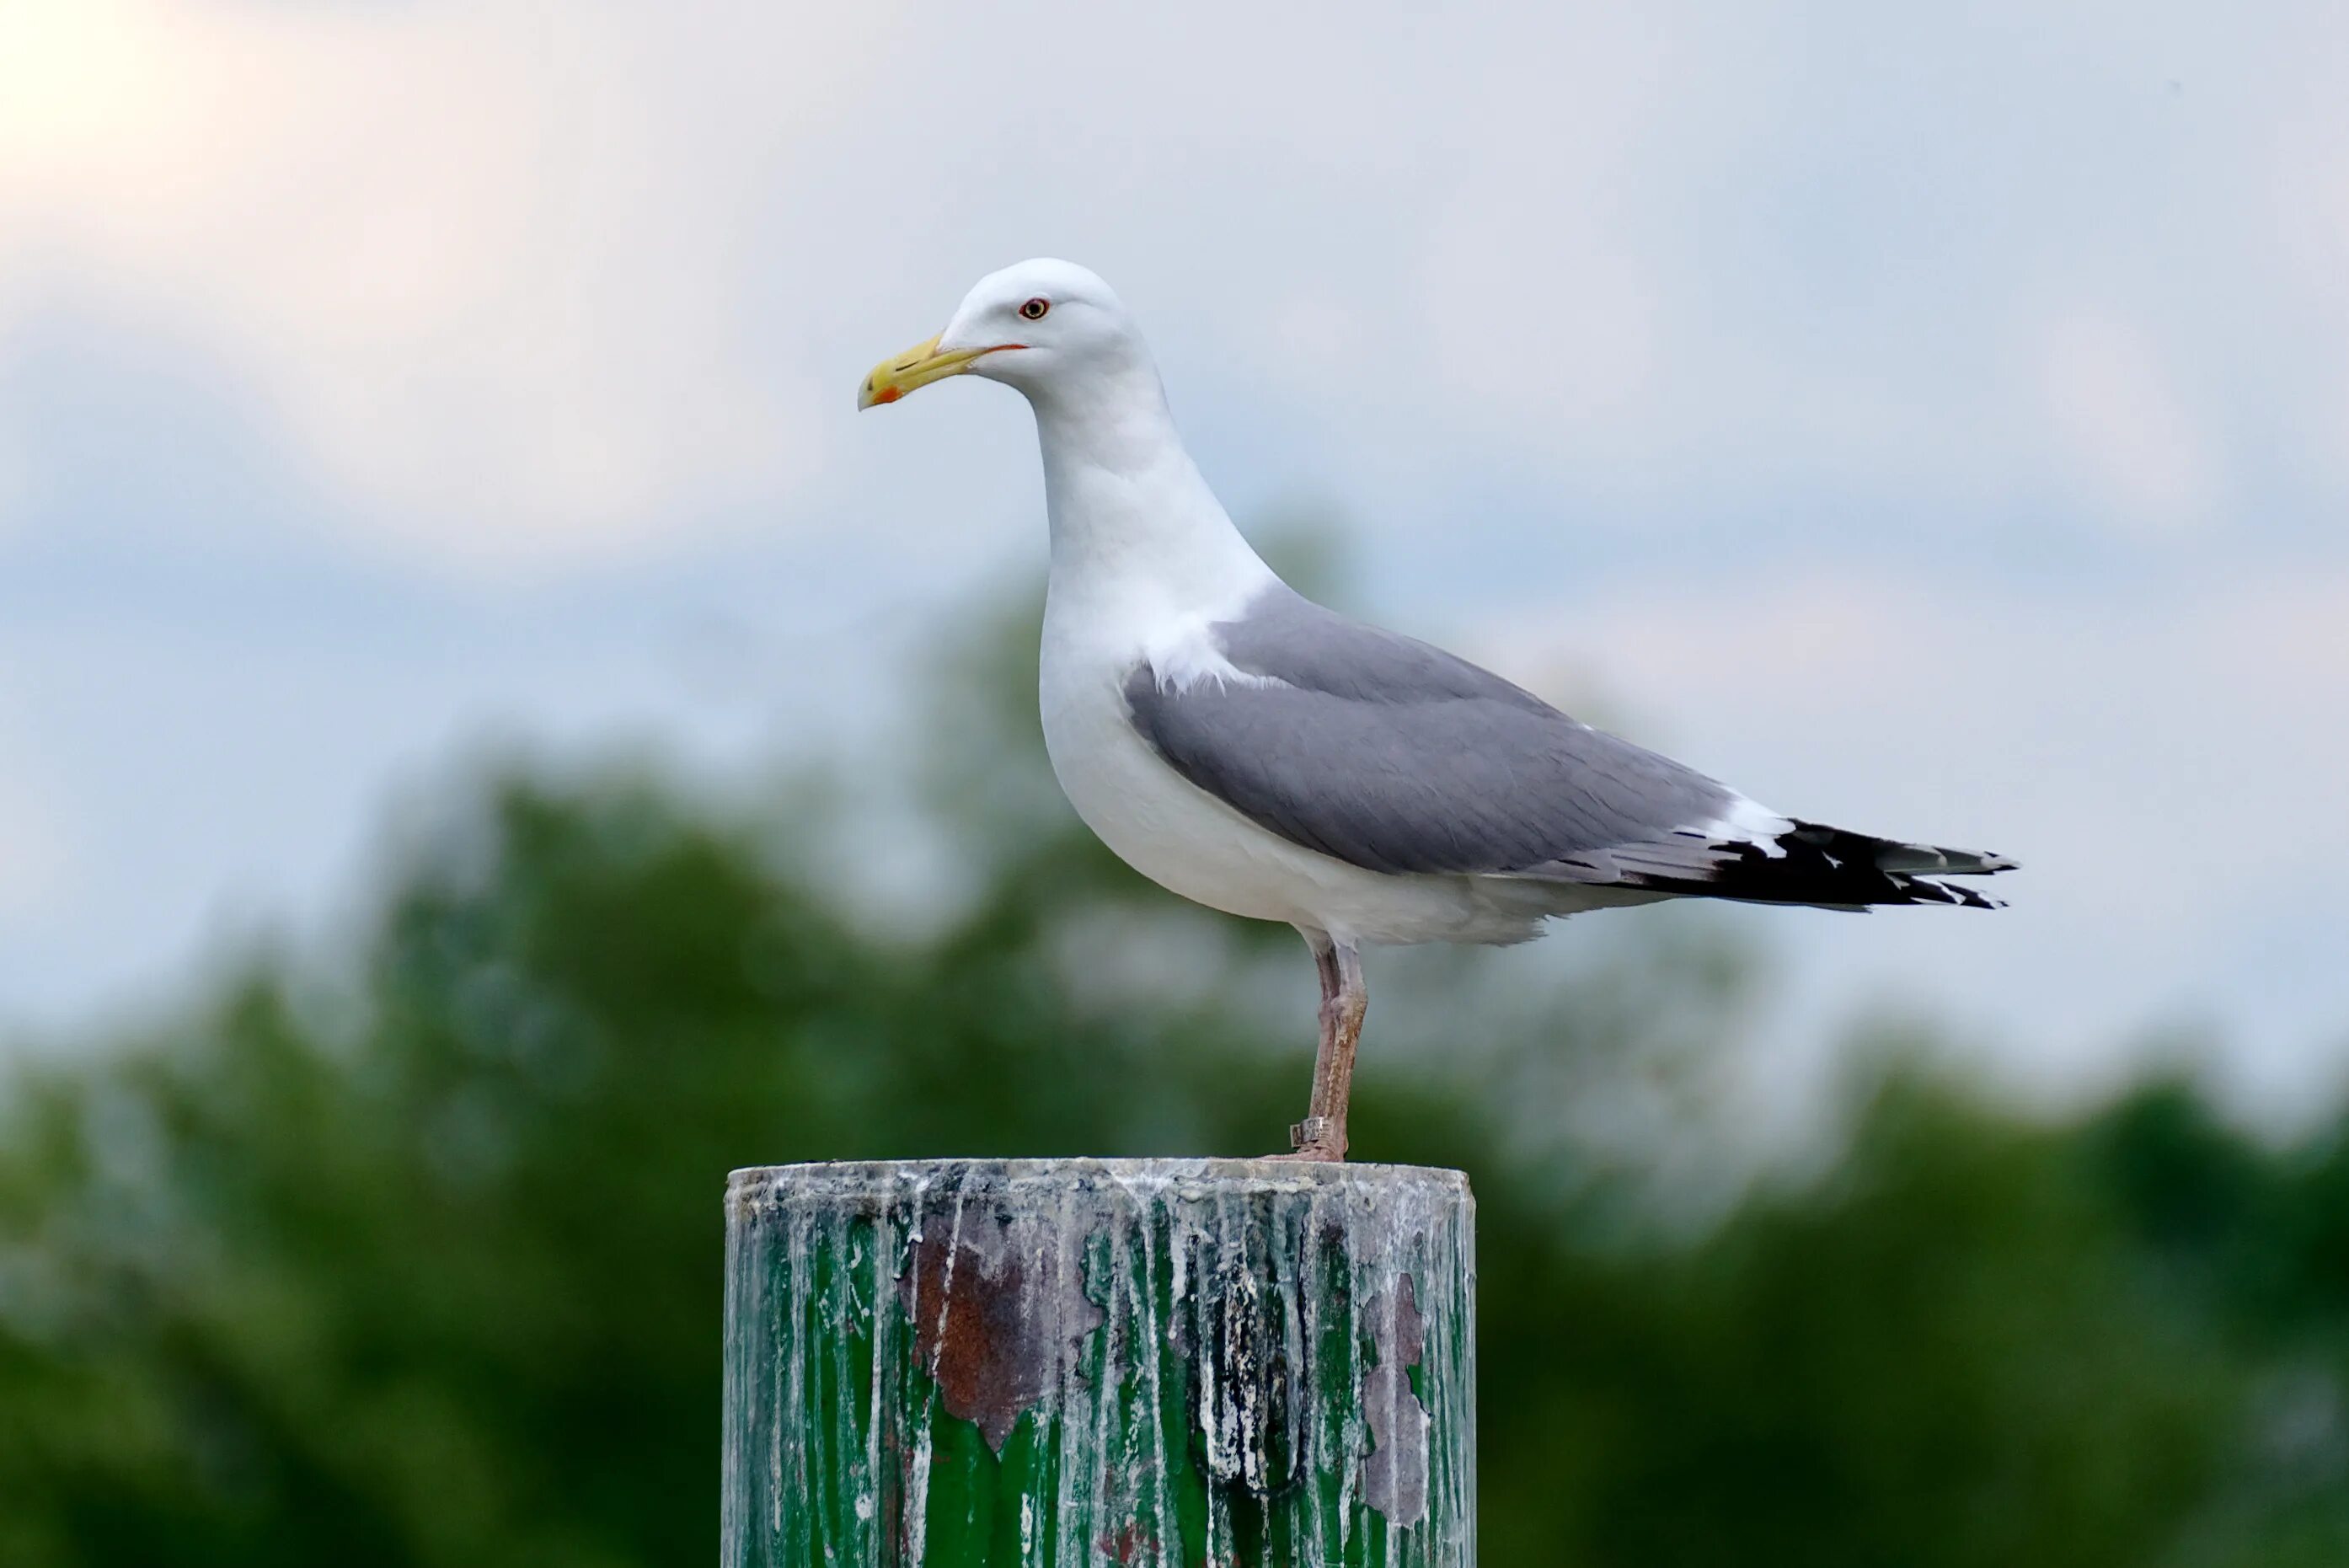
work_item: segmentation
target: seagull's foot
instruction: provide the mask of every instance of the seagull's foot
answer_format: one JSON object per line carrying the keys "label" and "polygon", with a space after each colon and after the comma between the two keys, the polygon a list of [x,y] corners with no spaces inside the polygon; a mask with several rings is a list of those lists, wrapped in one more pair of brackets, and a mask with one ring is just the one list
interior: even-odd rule
{"label": "seagull's foot", "polygon": [[1347,1147],[1342,1132],[1333,1118],[1316,1116],[1293,1125],[1290,1133],[1293,1147],[1290,1152],[1265,1157],[1270,1159],[1284,1161],[1333,1163],[1343,1162]]}

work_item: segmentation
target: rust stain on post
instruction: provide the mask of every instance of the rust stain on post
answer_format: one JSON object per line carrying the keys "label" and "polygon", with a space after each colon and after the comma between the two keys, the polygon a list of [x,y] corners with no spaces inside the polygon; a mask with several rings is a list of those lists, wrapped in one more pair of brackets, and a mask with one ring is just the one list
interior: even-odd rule
{"label": "rust stain on post", "polygon": [[[985,1227],[989,1241],[979,1244],[928,1231],[912,1247],[912,1264],[897,1282],[914,1326],[917,1365],[936,1385],[948,1412],[978,1427],[991,1449],[999,1453],[1021,1413],[1040,1401],[1053,1388],[1069,1356],[1101,1325],[1102,1311],[1072,1289],[1055,1293],[1013,1243],[1009,1224]],[[1040,1247],[1033,1249],[1039,1262],[1047,1253]]]}
{"label": "rust stain on post", "polygon": [[1473,1200],[1457,1173],[1399,1168],[1198,1161],[940,1162],[747,1169],[730,1185],[723,1561],[730,1568],[1466,1568],[1474,1563]]}

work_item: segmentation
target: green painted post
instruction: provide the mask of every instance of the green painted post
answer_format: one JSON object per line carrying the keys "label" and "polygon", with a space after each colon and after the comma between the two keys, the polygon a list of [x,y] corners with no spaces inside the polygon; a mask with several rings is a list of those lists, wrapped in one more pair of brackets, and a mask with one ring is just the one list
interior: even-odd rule
{"label": "green painted post", "polygon": [[1473,1199],[1460,1173],[1413,1168],[1246,1161],[943,1161],[771,1168],[736,1171],[729,1184],[722,1562],[729,1568],[1467,1568],[1475,1562]]}

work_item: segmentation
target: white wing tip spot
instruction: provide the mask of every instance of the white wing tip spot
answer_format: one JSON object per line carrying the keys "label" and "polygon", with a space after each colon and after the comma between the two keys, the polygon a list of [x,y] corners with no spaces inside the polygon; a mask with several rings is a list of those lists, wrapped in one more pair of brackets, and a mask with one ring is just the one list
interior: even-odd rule
{"label": "white wing tip spot", "polygon": [[1766,858],[1782,858],[1787,853],[1778,840],[1781,836],[1793,830],[1795,822],[1743,795],[1735,797],[1721,815],[1701,829],[1708,837],[1754,845]]}

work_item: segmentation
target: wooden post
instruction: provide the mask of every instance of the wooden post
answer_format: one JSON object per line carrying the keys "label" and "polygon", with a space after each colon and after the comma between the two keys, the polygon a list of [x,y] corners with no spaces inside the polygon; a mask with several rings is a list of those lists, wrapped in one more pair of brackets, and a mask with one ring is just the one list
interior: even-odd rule
{"label": "wooden post", "polygon": [[1460,1173],[1413,1168],[1245,1161],[949,1161],[747,1168],[731,1176],[728,1201],[722,1563],[729,1568],[1467,1568],[1475,1563],[1473,1199]]}

